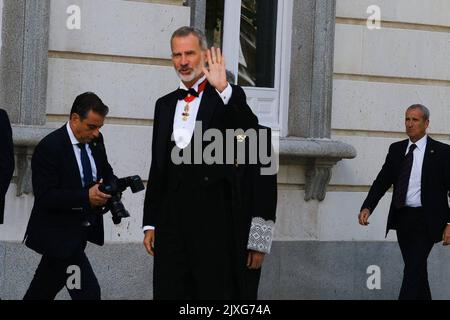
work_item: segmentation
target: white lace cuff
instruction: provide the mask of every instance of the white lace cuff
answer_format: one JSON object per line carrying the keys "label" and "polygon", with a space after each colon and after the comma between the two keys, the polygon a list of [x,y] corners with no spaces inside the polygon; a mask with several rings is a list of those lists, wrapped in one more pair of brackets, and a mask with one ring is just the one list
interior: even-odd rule
{"label": "white lace cuff", "polygon": [[249,236],[248,242],[247,249],[265,253],[270,253],[271,246],[274,232],[274,225],[275,225],[274,221],[268,220],[267,221],[260,217],[254,217],[252,220]]}

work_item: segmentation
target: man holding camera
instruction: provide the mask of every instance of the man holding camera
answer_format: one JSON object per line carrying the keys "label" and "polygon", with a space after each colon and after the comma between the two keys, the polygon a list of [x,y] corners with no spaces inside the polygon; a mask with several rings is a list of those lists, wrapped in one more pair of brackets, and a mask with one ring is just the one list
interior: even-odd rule
{"label": "man holding camera", "polygon": [[[109,110],[95,93],[87,92],[78,96],[74,101],[68,123],[44,138],[35,149],[32,159],[32,181],[35,199],[33,208],[24,239],[26,246],[41,254],[42,258],[24,298],[26,300],[52,300],[66,284],[68,277],[75,275],[73,283],[67,287],[73,300],[97,300],[101,298],[100,286],[84,251],[88,241],[103,246],[104,238],[102,209],[111,196],[99,190],[100,183],[106,183],[114,179],[113,171],[108,161],[102,135],[99,131]],[[76,276],[80,276],[78,284]]]}

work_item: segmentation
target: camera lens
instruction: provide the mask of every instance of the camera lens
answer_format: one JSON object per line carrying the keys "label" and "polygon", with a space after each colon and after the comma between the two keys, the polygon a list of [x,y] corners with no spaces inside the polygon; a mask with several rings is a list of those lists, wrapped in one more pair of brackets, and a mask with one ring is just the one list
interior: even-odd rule
{"label": "camera lens", "polygon": [[[117,224],[119,224],[115,222],[118,220],[120,224],[120,219],[129,217],[130,215],[126,209],[125,208],[123,204],[118,197],[113,197],[112,196],[111,201],[110,209],[113,217],[113,222]],[[114,221],[115,218],[116,221]]]}

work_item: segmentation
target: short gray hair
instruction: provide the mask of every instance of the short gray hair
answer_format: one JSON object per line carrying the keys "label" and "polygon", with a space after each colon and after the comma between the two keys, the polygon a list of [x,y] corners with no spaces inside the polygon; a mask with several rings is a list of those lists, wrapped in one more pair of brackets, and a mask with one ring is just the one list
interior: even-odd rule
{"label": "short gray hair", "polygon": [[425,106],[421,104],[414,104],[409,107],[408,107],[407,111],[414,109],[420,109],[422,111],[424,120],[426,121],[429,120],[430,116],[430,112],[428,108]]}
{"label": "short gray hair", "polygon": [[201,30],[194,27],[187,26],[183,26],[178,29],[172,34],[170,43],[172,44],[174,38],[179,37],[186,37],[192,34],[193,35],[199,39],[199,43],[202,50],[207,50],[208,46],[207,39],[205,35]]}

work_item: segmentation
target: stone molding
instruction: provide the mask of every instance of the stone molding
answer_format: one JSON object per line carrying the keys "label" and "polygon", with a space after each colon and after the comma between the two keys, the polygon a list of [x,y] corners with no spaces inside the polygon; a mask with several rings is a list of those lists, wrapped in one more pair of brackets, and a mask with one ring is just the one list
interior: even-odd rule
{"label": "stone molding", "polygon": [[31,159],[35,146],[47,135],[56,129],[37,126],[26,126],[12,125],[13,132],[14,150],[16,161],[16,172],[15,172],[17,187],[16,195],[20,196],[24,194],[32,194],[33,191],[31,177]]}
{"label": "stone molding", "polygon": [[332,169],[335,164],[343,159],[350,159],[355,158],[357,154],[356,149],[352,146],[342,142],[329,139],[299,138],[294,137],[280,138],[280,164],[303,165],[306,167],[305,176],[305,201],[314,200],[322,201],[325,199],[327,187],[331,178]]}

